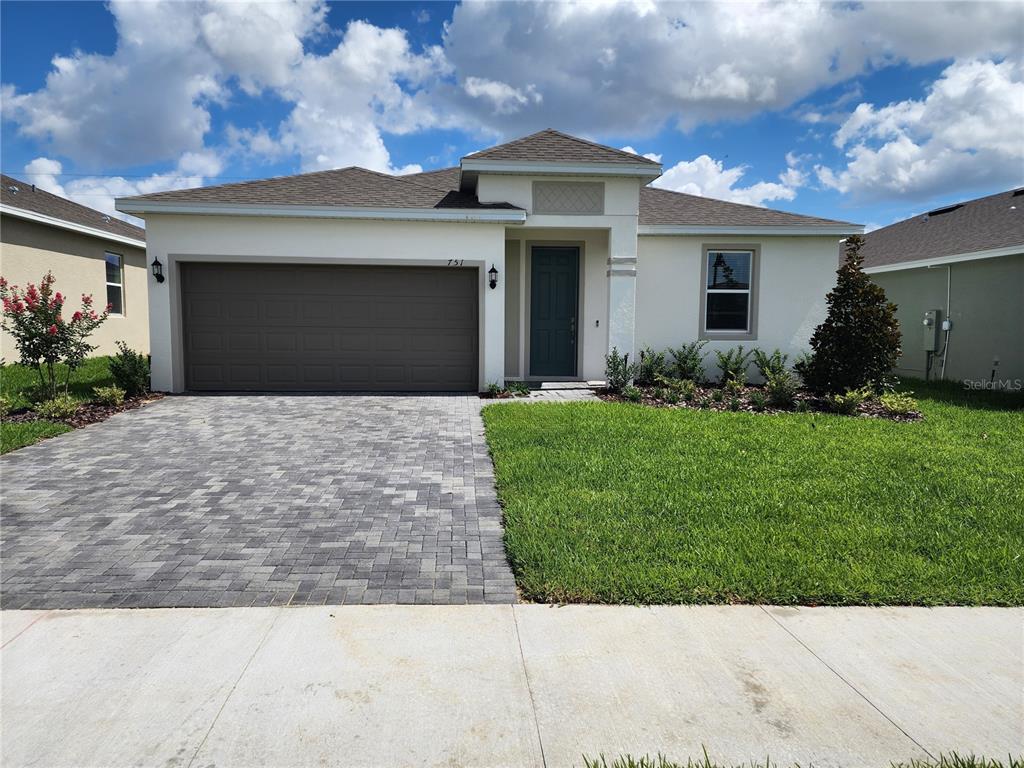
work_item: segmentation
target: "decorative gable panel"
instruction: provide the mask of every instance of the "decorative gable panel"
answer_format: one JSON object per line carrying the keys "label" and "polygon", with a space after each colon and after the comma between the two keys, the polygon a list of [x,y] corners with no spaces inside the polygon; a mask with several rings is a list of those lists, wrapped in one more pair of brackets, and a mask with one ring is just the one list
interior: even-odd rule
{"label": "decorative gable panel", "polygon": [[533,200],[532,213],[539,214],[600,215],[604,213],[604,196],[605,186],[602,182],[533,181]]}

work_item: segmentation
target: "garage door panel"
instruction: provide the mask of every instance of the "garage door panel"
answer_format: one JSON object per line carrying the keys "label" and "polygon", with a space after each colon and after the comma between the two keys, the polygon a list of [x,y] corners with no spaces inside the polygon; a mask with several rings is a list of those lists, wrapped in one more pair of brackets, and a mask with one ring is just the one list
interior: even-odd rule
{"label": "garage door panel", "polygon": [[300,265],[186,264],[182,264],[182,298],[187,388],[203,390],[475,390],[477,385],[478,326],[477,270],[433,268]]}

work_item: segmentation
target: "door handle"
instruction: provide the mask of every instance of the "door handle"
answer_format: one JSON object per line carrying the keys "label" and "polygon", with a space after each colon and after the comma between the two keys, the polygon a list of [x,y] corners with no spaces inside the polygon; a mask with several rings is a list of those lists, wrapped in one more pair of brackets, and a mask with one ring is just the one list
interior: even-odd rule
{"label": "door handle", "polygon": [[571,317],[570,322],[570,331],[571,339],[575,344],[576,336],[576,319]]}

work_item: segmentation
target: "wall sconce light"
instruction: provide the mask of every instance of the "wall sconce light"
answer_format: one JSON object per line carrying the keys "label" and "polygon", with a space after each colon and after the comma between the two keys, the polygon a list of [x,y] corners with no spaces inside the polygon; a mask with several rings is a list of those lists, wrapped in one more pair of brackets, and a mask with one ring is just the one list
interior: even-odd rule
{"label": "wall sconce light", "polygon": [[164,283],[163,267],[162,263],[157,259],[159,258],[155,258],[151,265],[153,274],[155,278],[158,283]]}
{"label": "wall sconce light", "polygon": [[495,289],[497,285],[498,272],[495,266],[493,264],[489,271],[488,269],[489,282],[489,286],[491,289]]}

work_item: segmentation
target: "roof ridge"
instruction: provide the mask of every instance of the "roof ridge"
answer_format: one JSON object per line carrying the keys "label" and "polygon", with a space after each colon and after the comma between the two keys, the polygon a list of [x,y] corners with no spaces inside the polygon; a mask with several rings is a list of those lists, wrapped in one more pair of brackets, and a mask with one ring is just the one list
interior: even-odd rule
{"label": "roof ridge", "polygon": [[628,158],[631,162],[660,168],[661,164],[635,153],[628,152],[608,145],[585,139],[551,128],[546,128],[528,135],[512,139],[477,151],[464,156],[461,160],[477,158],[486,159],[485,154],[504,147],[518,146],[538,137],[552,136],[606,152],[611,153],[619,157]]}
{"label": "roof ridge", "polygon": [[639,154],[630,152],[604,144],[568,134],[553,128],[548,128],[540,133],[551,133],[573,141],[602,149],[611,151],[622,156],[631,158],[639,162],[660,166],[661,164]]}
{"label": "roof ridge", "polygon": [[[100,223],[116,223],[123,226],[128,227],[142,235],[144,240],[145,229],[98,209],[87,206],[65,197],[48,191],[32,183],[23,181],[7,174],[0,174],[0,178],[5,186],[9,183],[32,188],[32,193],[45,196],[59,200],[62,204],[71,206],[83,212],[98,215],[101,219]],[[40,213],[29,208],[22,207],[9,199],[3,202],[13,208],[33,213]],[[53,217],[71,223],[76,223],[58,216]],[[108,221],[102,221],[102,217],[106,217]]]}

